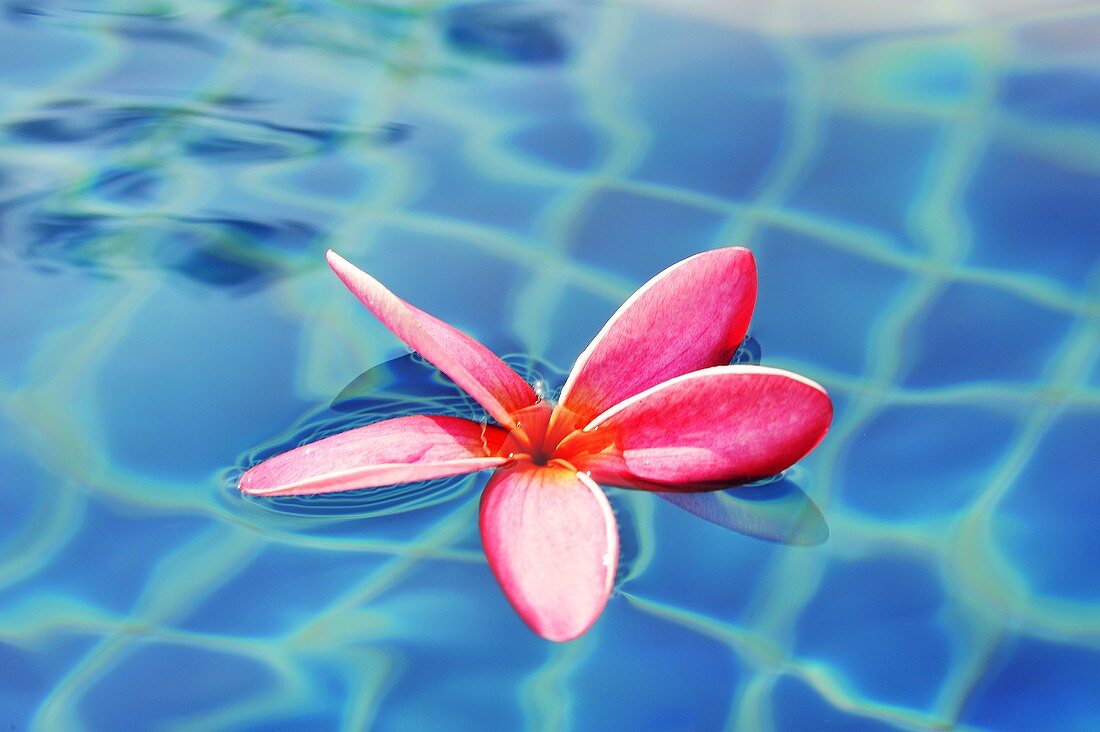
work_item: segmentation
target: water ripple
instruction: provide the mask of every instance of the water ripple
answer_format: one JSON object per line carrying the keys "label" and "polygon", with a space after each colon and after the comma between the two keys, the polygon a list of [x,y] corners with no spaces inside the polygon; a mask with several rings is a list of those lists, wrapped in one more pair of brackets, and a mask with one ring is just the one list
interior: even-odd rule
{"label": "water ripple", "polygon": [[[416,354],[411,353],[368,369],[345,387],[330,404],[318,407],[302,416],[281,435],[256,447],[240,457],[237,470],[228,477],[235,491],[236,480],[244,470],[268,458],[299,446],[351,429],[387,419],[416,414],[438,414],[460,416],[481,421],[488,420],[485,412],[450,380]],[[442,503],[468,493],[474,481],[468,474],[449,478],[356,491],[316,495],[267,498],[243,497],[250,505],[278,513],[318,517],[363,518],[395,514]]]}
{"label": "water ripple", "polygon": [[570,49],[560,26],[563,20],[562,13],[548,8],[545,4],[514,2],[507,0],[494,0],[449,8],[444,14],[444,31],[448,44],[460,53],[492,60],[521,64],[561,64],[569,57]]}
{"label": "water ripple", "polygon": [[[224,288],[251,289],[301,269],[315,258],[307,256],[320,233],[310,225],[289,219],[264,222],[228,216],[116,216],[104,214],[36,211],[27,218],[27,237],[19,256],[33,263],[73,268],[100,276],[113,276],[129,270],[154,268],[175,272],[202,284]],[[106,185],[121,185],[123,189],[142,190],[145,181],[129,179],[130,174],[120,173],[121,178],[109,178]]]}

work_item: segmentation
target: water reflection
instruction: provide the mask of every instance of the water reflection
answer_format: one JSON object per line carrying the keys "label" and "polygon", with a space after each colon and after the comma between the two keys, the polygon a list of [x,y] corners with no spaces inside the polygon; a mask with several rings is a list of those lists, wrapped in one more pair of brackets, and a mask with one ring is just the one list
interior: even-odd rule
{"label": "water reflection", "polygon": [[[172,271],[204,285],[246,292],[263,286],[278,278],[314,265],[313,243],[320,233],[304,222],[279,220],[267,223],[226,216],[177,216],[167,215],[136,217],[86,213],[35,211],[25,217],[26,234],[20,256],[50,269],[62,266],[79,269],[100,276],[110,276],[126,270],[154,268]],[[132,193],[148,183],[124,174],[121,178],[108,178],[105,185],[117,185]]]}
{"label": "water reflection", "polygon": [[[352,130],[345,125],[269,119],[260,98],[226,94],[191,104],[97,103],[81,98],[60,99],[12,116],[0,133],[42,159],[56,162],[30,175],[19,169],[0,177],[0,216],[8,235],[4,239],[11,255],[28,260],[44,271],[73,268],[102,277],[137,269],[162,269],[202,284],[239,293],[253,291],[287,275],[323,265],[318,243],[331,218],[304,205],[256,216],[253,202],[235,203],[235,185],[221,191],[219,178],[231,184],[238,169],[294,161],[318,160],[348,144],[383,147],[401,144],[413,134],[414,126],[394,121]],[[69,157],[75,149],[102,151],[102,161]]]}
{"label": "water reflection", "polygon": [[263,99],[228,95],[214,97],[195,104],[120,103],[108,104],[77,98],[54,101],[6,124],[3,131],[17,142],[38,145],[74,144],[110,147],[136,144],[155,135],[171,133],[171,138],[161,141],[168,146],[179,144],[183,155],[205,159],[223,157],[233,161],[260,162],[314,156],[338,144],[350,141],[372,144],[390,144],[407,139],[411,126],[393,122],[366,129],[350,129],[339,125],[272,120],[263,114]]}
{"label": "water reflection", "polygon": [[166,119],[178,113],[171,108],[161,105],[104,105],[81,99],[65,99],[48,104],[23,119],[8,123],[3,130],[17,142],[37,144],[56,144],[79,143],[83,145],[93,144],[111,146],[139,141],[141,132],[150,130],[152,123]]}

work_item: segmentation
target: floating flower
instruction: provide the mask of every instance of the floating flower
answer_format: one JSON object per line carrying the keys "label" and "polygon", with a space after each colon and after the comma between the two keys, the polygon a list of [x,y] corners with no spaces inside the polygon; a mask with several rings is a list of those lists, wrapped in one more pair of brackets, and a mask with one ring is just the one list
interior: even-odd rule
{"label": "floating flower", "polygon": [[756,264],[747,248],[724,248],[698,254],[666,269],[630,296],[576,361],[556,403],[544,398],[490,350],[463,333],[398,298],[377,281],[330,250],[327,261],[342,281],[387,328],[438,368],[487,410],[496,425],[449,416],[402,416],[350,430],[280,454],[248,470],[239,481],[241,491],[262,496],[318,494],[425,480],[495,468],[480,501],[480,530],[488,563],[515,610],[538,635],[559,642],[583,635],[603,611],[612,588],[619,556],[618,525],[600,484],[665,493],[713,491],[773,476],[792,465],[822,441],[831,420],[832,405],[823,387],[795,373],[760,366],[728,365],[746,334],[756,295]]}

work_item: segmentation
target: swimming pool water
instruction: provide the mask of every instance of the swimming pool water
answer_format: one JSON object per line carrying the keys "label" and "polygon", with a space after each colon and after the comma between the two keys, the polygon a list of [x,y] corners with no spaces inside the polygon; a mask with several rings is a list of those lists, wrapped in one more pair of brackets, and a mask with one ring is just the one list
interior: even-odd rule
{"label": "swimming pool water", "polygon": [[[857,7],[853,5],[623,2],[4,2],[0,20],[0,723],[11,730],[126,729],[1093,729],[1100,725],[1100,534],[1094,529],[1100,489],[1100,3]],[[624,551],[615,594],[594,630],[576,642],[554,645],[533,636],[505,603],[481,555],[475,510],[483,476],[377,493],[269,502],[241,499],[232,486],[242,467],[311,435],[403,411],[470,411],[472,405],[416,363],[328,272],[322,253],[331,246],[419,306],[468,332],[527,371],[557,382],[617,305],[653,273],[703,248],[746,243],[761,268],[753,335],[765,364],[792,369],[826,385],[837,411],[827,440],[788,475],[822,508],[832,535],[817,547],[779,546],[728,531],[645,494],[614,492]]]}

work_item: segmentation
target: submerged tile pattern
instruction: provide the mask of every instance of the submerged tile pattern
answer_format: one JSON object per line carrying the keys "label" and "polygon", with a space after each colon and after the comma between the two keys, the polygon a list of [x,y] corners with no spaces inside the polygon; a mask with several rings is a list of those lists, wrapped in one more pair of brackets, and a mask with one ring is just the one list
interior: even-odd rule
{"label": "submerged tile pattern", "polygon": [[[936,28],[851,34],[763,33],[626,4],[486,3],[27,3],[5,1],[0,27],[0,363],[0,721],[17,729],[184,727],[575,729],[865,729],[1093,727],[1100,723],[1100,590],[1093,516],[1100,502],[1095,444],[1100,430],[1100,108],[1100,57],[1081,29],[1100,25],[1100,7],[1086,2]],[[782,548],[728,533],[649,496],[615,492],[624,556],[616,593],[599,625],[579,642],[553,647],[528,633],[500,596],[479,552],[475,477],[413,512],[359,505],[270,507],[234,495],[234,466],[330,401],[361,371],[402,351],[326,273],[321,253],[332,245],[418,303],[555,378],[625,296],[655,270],[703,248],[748,242],[758,255],[762,287],[753,332],[769,362],[822,381],[836,397],[837,420],[827,441],[792,474],[826,511],[833,537],[820,548]]]}

